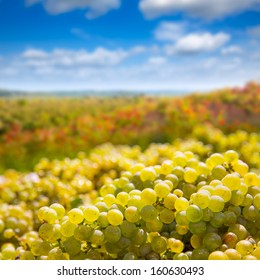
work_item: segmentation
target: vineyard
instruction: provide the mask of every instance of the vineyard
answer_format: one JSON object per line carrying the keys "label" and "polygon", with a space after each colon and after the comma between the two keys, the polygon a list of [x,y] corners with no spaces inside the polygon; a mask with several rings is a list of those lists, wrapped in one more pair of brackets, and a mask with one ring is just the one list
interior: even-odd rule
{"label": "vineyard", "polygon": [[225,89],[203,94],[195,93],[182,97],[153,97],[149,96],[64,98],[0,98],[0,211],[0,260],[114,259],[137,260],[146,259],[161,260],[260,260],[260,84],[250,83],[242,88]]}

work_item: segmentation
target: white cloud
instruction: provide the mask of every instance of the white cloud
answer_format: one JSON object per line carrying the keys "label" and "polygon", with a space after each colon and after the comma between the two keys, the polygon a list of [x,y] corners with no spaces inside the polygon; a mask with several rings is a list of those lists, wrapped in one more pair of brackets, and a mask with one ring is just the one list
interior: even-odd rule
{"label": "white cloud", "polygon": [[174,41],[183,35],[185,31],[186,27],[186,23],[182,22],[177,22],[163,21],[165,22],[161,22],[154,32],[154,35],[157,40],[164,41]]}
{"label": "white cloud", "polygon": [[175,44],[173,44],[165,46],[165,50],[168,55],[181,54],[194,54],[204,52],[208,52],[213,51],[224,45],[228,40],[229,42],[230,37],[228,34],[224,33],[221,32],[216,34],[212,34],[207,32],[203,33],[192,33],[178,39]]}
{"label": "white cloud", "polygon": [[90,37],[83,29],[77,28],[72,28],[71,31],[71,33],[80,38],[84,40],[86,40],[90,39]]}
{"label": "white cloud", "polygon": [[46,58],[48,55],[48,53],[44,51],[38,49],[34,49],[30,48],[31,49],[28,49],[21,55],[25,58],[35,59],[39,59]]}
{"label": "white cloud", "polygon": [[260,37],[260,25],[256,25],[258,26],[255,26],[249,29],[248,30],[249,35],[253,36],[254,37]]}
{"label": "white cloud", "polygon": [[127,51],[121,49],[113,50],[109,50],[101,47],[97,47],[94,51],[90,52],[83,49],[81,50],[76,50],[56,49],[50,52],[46,52],[41,50],[35,49],[29,49],[25,51],[22,55],[23,58],[25,58],[25,63],[30,66],[36,67],[59,66],[67,67],[86,66],[90,67],[103,66],[103,67],[110,66],[118,64],[128,57],[135,54],[141,50],[140,47],[131,49]]}
{"label": "white cloud", "polygon": [[236,54],[240,54],[244,51],[238,46],[234,45],[230,46],[229,46],[222,49],[221,52],[224,55],[231,55]]}
{"label": "white cloud", "polygon": [[[83,50],[56,49],[49,51],[34,49],[29,49],[21,53],[17,53],[7,57],[2,58],[0,70],[0,87],[4,88],[46,90],[57,90],[61,89],[72,90],[95,89],[105,90],[120,89],[128,90],[132,89],[139,90],[161,90],[168,89],[197,90],[242,84],[249,80],[255,79],[260,76],[259,67],[259,61],[249,55],[240,57],[215,55],[211,53],[199,56],[185,56],[164,57],[162,53],[156,53],[151,49],[138,46],[130,49],[113,49],[109,50],[101,47],[91,51]],[[145,50],[144,56],[139,52],[143,53]],[[44,53],[41,57],[41,52]]]}
{"label": "white cloud", "polygon": [[80,9],[87,10],[86,16],[88,19],[92,19],[105,14],[111,10],[120,8],[121,1],[119,0],[64,0],[26,0],[28,5],[30,5],[38,3],[42,3],[42,4],[47,12],[51,14],[57,14],[69,12],[76,9]]}
{"label": "white cloud", "polygon": [[165,64],[167,61],[168,60],[164,57],[160,56],[152,56],[154,57],[150,57],[148,60],[148,64],[157,66]]}
{"label": "white cloud", "polygon": [[179,12],[183,12],[195,17],[198,17],[208,19],[219,18],[235,13],[248,10],[259,9],[260,0],[140,0],[139,6],[141,10],[147,18],[152,18],[161,16],[168,15]]}

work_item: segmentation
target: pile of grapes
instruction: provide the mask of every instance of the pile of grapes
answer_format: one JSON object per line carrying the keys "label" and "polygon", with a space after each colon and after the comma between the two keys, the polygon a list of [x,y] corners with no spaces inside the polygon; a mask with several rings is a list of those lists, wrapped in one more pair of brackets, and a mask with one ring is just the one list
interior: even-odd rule
{"label": "pile of grapes", "polygon": [[260,214],[259,135],[242,133],[241,147],[237,147],[238,152],[231,149],[221,151],[231,143],[224,136],[218,141],[222,146],[214,146],[215,137],[205,143],[195,139],[177,140],[172,144],[152,144],[146,151],[141,151],[140,147],[118,146],[107,144],[94,148],[88,156],[81,152],[76,159],[53,160],[42,159],[31,173],[22,174],[12,170],[6,171],[0,179],[0,260],[43,260],[110,259],[138,260],[142,259],[157,260],[253,260],[260,259]]}

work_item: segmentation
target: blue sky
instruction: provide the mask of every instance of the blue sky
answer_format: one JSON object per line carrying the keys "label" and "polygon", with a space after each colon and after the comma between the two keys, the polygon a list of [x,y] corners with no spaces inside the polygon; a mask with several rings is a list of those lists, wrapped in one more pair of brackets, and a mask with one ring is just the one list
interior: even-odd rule
{"label": "blue sky", "polygon": [[13,0],[0,0],[0,88],[35,90],[80,90],[84,89],[109,90],[117,89],[132,90],[203,90],[243,84],[250,80],[260,80],[260,0],[221,0],[215,1],[201,0]]}

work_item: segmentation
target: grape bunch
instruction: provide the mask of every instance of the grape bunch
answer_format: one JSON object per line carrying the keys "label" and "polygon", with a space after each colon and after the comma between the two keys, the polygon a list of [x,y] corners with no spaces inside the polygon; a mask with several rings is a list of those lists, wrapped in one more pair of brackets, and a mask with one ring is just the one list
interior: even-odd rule
{"label": "grape bunch", "polygon": [[[4,202],[0,208],[0,244],[1,248],[0,259],[41,260],[113,259],[136,260],[144,259],[153,260],[260,260],[260,177],[257,172],[250,171],[250,166],[239,158],[239,154],[233,150],[228,150],[222,153],[212,153],[210,147],[197,142],[193,146],[194,152],[190,150],[189,142],[184,143],[189,148],[176,150],[176,146],[154,144],[144,153],[137,147],[124,149],[120,147],[120,152],[112,149],[110,158],[100,151],[90,157],[73,161],[73,169],[61,171],[61,162],[53,162],[51,168],[56,172],[50,172],[49,162],[43,160],[37,167],[38,176],[34,181],[12,174],[13,178],[8,184],[11,190],[1,189],[1,198]],[[74,206],[68,202],[76,199],[79,192],[81,199],[78,205]],[[97,176],[105,175],[102,186],[97,187]],[[79,191],[79,186],[90,181],[85,191]],[[211,154],[204,160],[200,159],[205,151]],[[82,166],[91,166],[89,174]],[[110,151],[107,145],[104,151]],[[64,165],[69,167],[68,160]],[[202,152],[196,154],[196,149]],[[57,176],[62,176],[59,181]]]}

